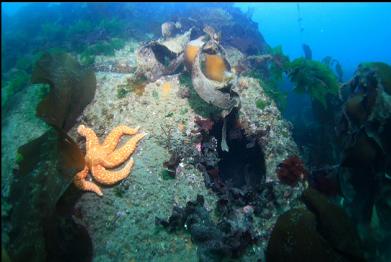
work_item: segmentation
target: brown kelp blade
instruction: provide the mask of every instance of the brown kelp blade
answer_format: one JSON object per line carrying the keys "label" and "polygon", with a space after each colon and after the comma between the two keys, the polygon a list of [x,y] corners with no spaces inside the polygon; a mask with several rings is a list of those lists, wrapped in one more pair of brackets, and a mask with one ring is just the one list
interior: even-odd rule
{"label": "brown kelp blade", "polygon": [[[9,219],[12,226],[11,239],[10,243],[12,243],[8,248],[12,261],[45,261],[46,253],[44,242],[50,241],[44,233],[49,224],[56,223],[57,216],[53,216],[58,201],[72,182],[74,174],[82,169],[84,165],[84,160],[83,155],[77,145],[65,132],[55,127],[50,129],[39,137],[25,144],[18,149],[19,158],[18,165],[11,186],[10,201],[14,203],[12,211],[7,219]],[[34,239],[34,241],[26,241],[26,239]]]}
{"label": "brown kelp blade", "polygon": [[82,67],[75,58],[64,52],[57,52],[53,53],[45,53],[37,62],[34,66],[31,82],[34,84],[39,83],[50,84],[50,89],[49,93],[37,107],[37,115],[42,118],[47,122],[66,131],[70,129],[75,123],[77,118],[82,112],[84,108],[94,97],[96,88],[96,77],[94,72],[90,69]]}

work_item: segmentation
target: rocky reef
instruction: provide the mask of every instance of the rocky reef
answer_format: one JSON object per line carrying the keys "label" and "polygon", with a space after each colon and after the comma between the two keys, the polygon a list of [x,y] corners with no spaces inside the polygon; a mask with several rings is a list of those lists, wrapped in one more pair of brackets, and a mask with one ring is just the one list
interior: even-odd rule
{"label": "rocky reef", "polygon": [[[142,125],[142,131],[148,133],[148,138],[143,141],[134,155],[135,166],[131,176],[113,188],[106,188],[103,200],[89,193],[83,195],[75,207],[81,212],[80,218],[89,230],[95,247],[97,261],[114,258],[121,260],[134,258],[148,260],[156,256],[168,259],[193,256],[197,253],[195,245],[208,252],[202,241],[196,239],[192,242],[189,235],[170,234],[153,226],[155,217],[167,217],[173,206],[184,206],[199,195],[204,197],[203,212],[209,212],[210,227],[216,222],[219,216],[214,214],[213,210],[233,209],[228,214],[242,214],[232,218],[232,223],[239,223],[238,218],[251,217],[248,224],[255,232],[248,245],[256,245],[252,249],[241,247],[233,253],[250,258],[261,258],[273,225],[280,213],[298,204],[296,200],[303,186],[291,187],[280,184],[275,172],[277,165],[290,155],[298,154],[296,146],[291,137],[289,124],[283,120],[275,104],[264,92],[258,82],[249,77],[241,77],[231,70],[246,55],[232,45],[224,44],[224,31],[202,27],[185,28],[184,23],[179,19],[183,26],[180,30],[168,27],[162,31],[174,29],[172,33],[163,33],[162,38],[142,44],[134,50],[117,52],[115,59],[107,57],[107,62],[115,60],[134,59],[136,69],[125,73],[114,73],[104,70],[97,73],[97,90],[94,100],[86,108],[80,118],[80,123],[93,127],[99,138],[118,123],[130,126]],[[196,86],[203,87],[206,82],[210,83],[208,88],[214,92],[224,94],[230,99],[241,98],[233,106],[225,107],[206,96]],[[204,38],[193,61],[186,60],[186,47],[200,37]],[[143,93],[137,94],[132,87],[137,79],[144,79]],[[83,140],[79,140],[75,127],[70,130],[70,135],[84,147]],[[236,158],[239,164],[232,173],[228,171],[231,160]],[[267,105],[260,110],[255,103],[261,98]],[[118,98],[116,88],[129,90]],[[246,183],[256,182],[256,187],[245,188]],[[246,179],[240,178],[242,172],[247,172]],[[116,241],[110,240],[110,235],[116,235]],[[228,152],[221,147],[226,142]],[[219,190],[216,180],[222,182]],[[99,204],[100,214],[95,212]],[[103,69],[105,60],[100,60]],[[248,156],[240,161],[241,155]],[[207,189],[212,188],[216,193]]]}
{"label": "rocky reef", "polygon": [[251,226],[251,216],[250,212],[241,216],[241,218],[233,217],[230,219],[219,221],[217,225],[213,222],[204,206],[204,200],[202,196],[198,194],[196,201],[187,203],[185,208],[174,207],[172,216],[166,221],[156,217],[156,224],[161,225],[171,232],[177,230],[184,228],[190,232],[193,242],[197,244],[199,248],[197,252],[200,261],[216,261],[224,257],[235,258],[239,258],[240,256],[248,246],[258,241]]}
{"label": "rocky reef", "polygon": [[[287,60],[280,49],[271,49],[258,31],[258,26],[231,4],[200,4],[196,11],[190,4],[183,4],[182,9],[174,14],[171,7],[146,11],[145,15],[160,16],[144,28],[154,33],[141,40],[135,36],[109,52],[102,52],[86,65],[89,52],[76,56],[67,53],[50,52],[40,56],[32,69],[32,83],[47,84],[29,86],[25,93],[11,98],[10,115],[1,121],[4,128],[2,148],[10,154],[2,154],[2,176],[8,183],[2,186],[2,217],[5,222],[3,246],[13,261],[52,259],[58,261],[150,261],[158,258],[165,261],[219,261],[223,259],[240,259],[244,261],[283,261],[287,255],[298,260],[304,257],[344,261],[362,261],[364,256],[360,248],[362,244],[348,216],[338,207],[315,190],[344,195],[351,214],[360,214],[359,219],[366,220],[374,205],[380,225],[388,227],[389,206],[387,201],[390,163],[389,152],[390,111],[389,67],[382,64],[366,64],[360,68],[352,81],[339,90],[342,108],[340,130],[341,136],[348,137],[341,164],[334,168],[314,170],[308,167],[292,136],[292,125],[281,116],[282,94],[273,88],[269,80],[282,75]],[[86,166],[97,165],[86,158],[88,143],[77,131],[81,124],[93,129],[97,140],[103,140],[116,126],[140,127],[140,132],[148,134],[133,151],[134,166],[130,175],[108,187],[103,185],[103,197],[91,192],[81,192],[72,182],[74,176]],[[330,105],[325,95],[337,95],[338,81],[320,63],[298,60],[291,65],[295,73],[291,77],[298,81],[316,81],[318,72],[332,89],[320,92],[308,84],[308,91],[324,110]],[[371,194],[371,200],[358,209],[353,208],[367,192]],[[330,175],[342,187],[334,188],[325,182]],[[124,146],[127,139],[119,139],[118,146]],[[143,18],[138,8],[132,15]],[[378,241],[384,243],[388,236],[380,236]],[[36,243],[25,243],[27,238],[34,238]],[[87,175],[83,179],[90,181],[95,177]],[[257,77],[251,74],[254,70],[261,72]],[[34,117],[36,112],[46,123]],[[369,183],[363,188],[361,179]]]}

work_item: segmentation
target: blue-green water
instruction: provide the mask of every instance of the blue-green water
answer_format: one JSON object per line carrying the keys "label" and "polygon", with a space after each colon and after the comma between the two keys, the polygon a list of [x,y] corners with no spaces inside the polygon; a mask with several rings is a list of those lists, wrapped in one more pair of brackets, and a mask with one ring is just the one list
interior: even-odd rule
{"label": "blue-green water", "polygon": [[[298,57],[303,55],[301,46],[303,42],[309,44],[313,50],[313,57],[318,60],[328,55],[336,58],[344,65],[346,73],[346,81],[352,75],[357,65],[364,61],[381,61],[391,63],[391,55],[389,51],[389,44],[391,40],[391,33],[387,26],[391,23],[391,3],[362,3],[261,3],[253,4],[237,3],[238,7],[245,12],[249,8],[254,8],[252,19],[258,23],[259,29],[271,45],[283,44],[284,52],[292,58]],[[300,26],[298,19],[302,18]],[[304,29],[300,34],[300,28]]]}

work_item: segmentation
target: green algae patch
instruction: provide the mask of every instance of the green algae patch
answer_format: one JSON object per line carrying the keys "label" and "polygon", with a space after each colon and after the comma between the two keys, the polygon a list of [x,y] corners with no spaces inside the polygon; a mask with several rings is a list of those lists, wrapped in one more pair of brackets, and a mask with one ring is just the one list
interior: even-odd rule
{"label": "green algae patch", "polygon": [[374,72],[379,80],[382,84],[384,89],[387,93],[391,95],[391,66],[385,63],[379,62],[371,62],[367,63],[362,63],[359,67],[359,74],[370,70]]}
{"label": "green algae patch", "polygon": [[269,104],[270,106],[270,102],[266,101],[262,99],[258,99],[257,101],[256,99],[256,107],[261,110],[265,109]]}
{"label": "green algae patch", "polygon": [[289,78],[295,85],[294,91],[301,94],[306,93],[313,99],[321,104],[325,108],[327,108],[326,97],[328,95],[337,96],[339,88],[338,81],[332,70],[322,63],[317,61],[310,60],[303,58],[298,58],[291,62],[289,70]]}

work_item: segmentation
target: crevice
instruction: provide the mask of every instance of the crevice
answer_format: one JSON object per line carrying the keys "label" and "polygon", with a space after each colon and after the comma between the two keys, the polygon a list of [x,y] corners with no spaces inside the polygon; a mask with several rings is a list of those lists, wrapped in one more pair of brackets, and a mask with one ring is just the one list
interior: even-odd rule
{"label": "crevice", "polygon": [[217,150],[220,160],[217,167],[219,177],[224,184],[228,184],[237,188],[244,188],[259,189],[264,181],[265,177],[266,169],[263,150],[257,143],[253,143],[250,147],[251,141],[247,139],[245,133],[238,120],[236,112],[231,112],[226,119],[227,123],[226,138],[229,149],[228,152],[223,151],[221,147],[222,136],[223,118],[215,120],[214,125],[210,132],[210,136],[215,137],[218,142],[218,146]]}

